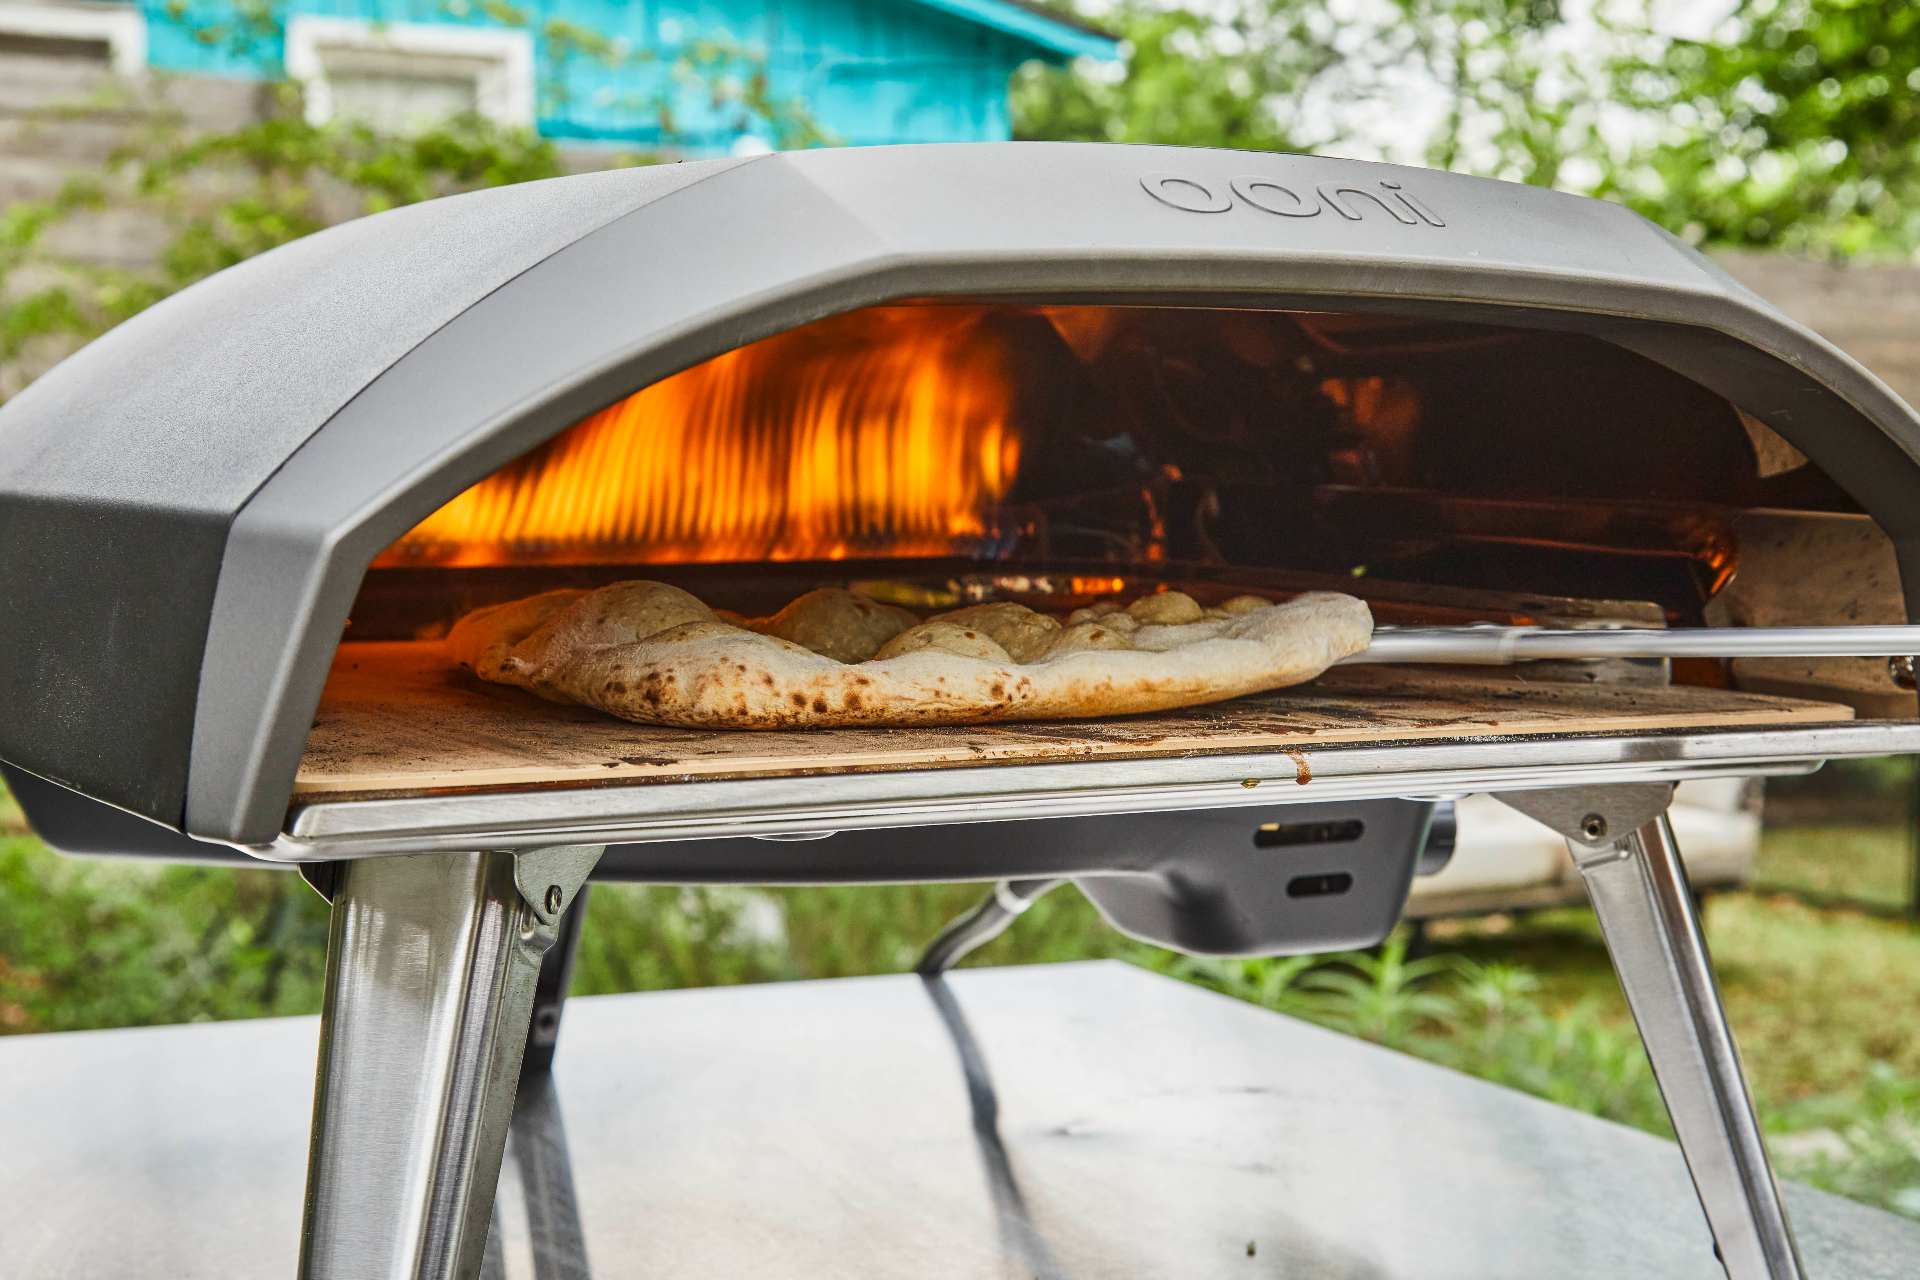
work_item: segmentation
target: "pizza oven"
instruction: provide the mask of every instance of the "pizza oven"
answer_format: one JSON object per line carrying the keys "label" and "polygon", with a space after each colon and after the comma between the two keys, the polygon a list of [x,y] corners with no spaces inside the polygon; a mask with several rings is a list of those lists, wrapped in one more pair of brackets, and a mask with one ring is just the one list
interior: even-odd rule
{"label": "pizza oven", "polygon": [[[1920,421],[1872,376],[1652,225],[1613,205],[1455,175],[1312,157],[1073,144],[817,151],[599,173],[440,200],[340,226],[231,269],[143,313],[51,372],[0,411],[0,642],[0,761],[34,824],[70,851],[298,863],[336,911],[304,1263],[307,1274],[472,1274],[526,1030],[550,1047],[558,1007],[533,976],[588,877],[661,881],[995,880],[996,895],[935,948],[934,971],[1007,922],[1037,893],[1072,878],[1128,932],[1193,951],[1268,952],[1369,944],[1393,926],[1412,874],[1445,862],[1450,797],[1491,791],[1564,833],[1584,870],[1642,1028],[1680,1008],[1690,1030],[1648,1042],[1730,1275],[1799,1274],[1662,816],[1677,779],[1806,770],[1829,758],[1919,747],[1907,602],[1920,571]],[[661,579],[748,616],[829,584],[922,612],[1003,599],[1056,610],[1177,589],[1205,601],[1339,589],[1367,600],[1379,627],[1373,651],[1304,688],[1153,716],[927,729],[736,732],[642,727],[479,682],[449,666],[439,641],[476,606],[634,578]],[[392,1127],[429,1145],[454,1117],[473,1137],[421,1180],[356,1164],[367,1132]],[[405,981],[373,956],[396,929],[513,938],[534,944],[425,965]],[[416,1094],[421,1020],[452,1016],[473,1032],[440,1093]],[[348,1246],[422,1261],[355,1270]],[[360,1185],[402,1187],[375,1211]]]}

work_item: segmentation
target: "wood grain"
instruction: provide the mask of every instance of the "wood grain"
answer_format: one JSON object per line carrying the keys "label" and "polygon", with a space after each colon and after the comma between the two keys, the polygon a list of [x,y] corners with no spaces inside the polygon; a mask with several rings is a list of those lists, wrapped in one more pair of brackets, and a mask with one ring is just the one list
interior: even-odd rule
{"label": "wood grain", "polygon": [[1853,716],[1844,706],[1709,689],[1526,682],[1509,673],[1460,673],[1375,667],[1342,668],[1297,689],[1167,713],[1102,720],[961,727],[752,732],[690,730],[630,724],[581,707],[551,704],[517,690],[482,683],[450,664],[436,643],[356,643],[340,648],[296,781],[295,797],[343,799],[351,795],[609,783],[639,783],[1131,757],[1175,757],[1406,740],[1712,728],[1839,721]]}

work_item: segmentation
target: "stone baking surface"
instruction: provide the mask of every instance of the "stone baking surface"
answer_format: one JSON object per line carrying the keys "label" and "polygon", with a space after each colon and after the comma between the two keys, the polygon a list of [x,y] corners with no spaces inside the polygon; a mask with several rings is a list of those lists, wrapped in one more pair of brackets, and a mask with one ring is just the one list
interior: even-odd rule
{"label": "stone baking surface", "polygon": [[539,786],[661,782],[1120,758],[1179,757],[1419,740],[1706,729],[1845,721],[1854,714],[1845,706],[1707,688],[1528,682],[1515,672],[1458,672],[1366,666],[1339,668],[1306,686],[1169,712],[1106,719],[920,728],[757,731],[699,730],[634,725],[583,707],[553,704],[515,689],[484,683],[454,666],[438,643],[344,643],[339,650],[296,781],[296,798]]}

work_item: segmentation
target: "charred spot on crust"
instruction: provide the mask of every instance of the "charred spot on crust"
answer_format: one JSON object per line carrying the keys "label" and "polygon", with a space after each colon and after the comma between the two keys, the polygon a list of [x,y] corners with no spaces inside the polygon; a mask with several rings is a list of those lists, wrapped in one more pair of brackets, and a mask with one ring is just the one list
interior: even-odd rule
{"label": "charred spot on crust", "polygon": [[627,685],[622,681],[609,679],[604,687],[604,692],[611,695],[617,695],[627,693]]}
{"label": "charred spot on crust", "polygon": [[1005,698],[1005,687],[1003,683],[999,682],[995,682],[990,688],[990,693],[995,699]]}
{"label": "charred spot on crust", "polygon": [[854,692],[850,692],[845,695],[844,704],[845,708],[850,711],[855,711],[861,709],[863,705],[862,700],[859,694]]}
{"label": "charred spot on crust", "polygon": [[805,695],[799,692],[794,692],[789,695],[792,702],[796,707],[804,708],[807,703]]}
{"label": "charred spot on crust", "polygon": [[763,685],[769,688],[774,687],[775,683],[774,678],[769,673],[762,673],[760,678]]}
{"label": "charred spot on crust", "polygon": [[824,714],[830,709],[824,698],[816,697],[812,704],[813,711],[817,714]]}

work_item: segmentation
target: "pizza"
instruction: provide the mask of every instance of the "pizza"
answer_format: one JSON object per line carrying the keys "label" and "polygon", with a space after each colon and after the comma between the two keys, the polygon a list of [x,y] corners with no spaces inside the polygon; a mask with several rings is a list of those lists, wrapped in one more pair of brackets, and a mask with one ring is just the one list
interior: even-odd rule
{"label": "pizza", "polygon": [[977,604],[926,617],[834,586],[808,591],[768,618],[750,618],[709,607],[685,590],[657,581],[626,581],[592,590],[558,590],[473,611],[453,625],[446,642],[450,657],[482,678],[641,723],[708,728],[909,726],[1109,716],[1197,705],[1305,682],[1370,643],[1373,622],[1366,603],[1338,593],[1309,593],[1278,604],[1241,595],[1209,609],[1179,591],[1164,591],[1127,602],[1104,601],[1059,616],[1010,602]]}

